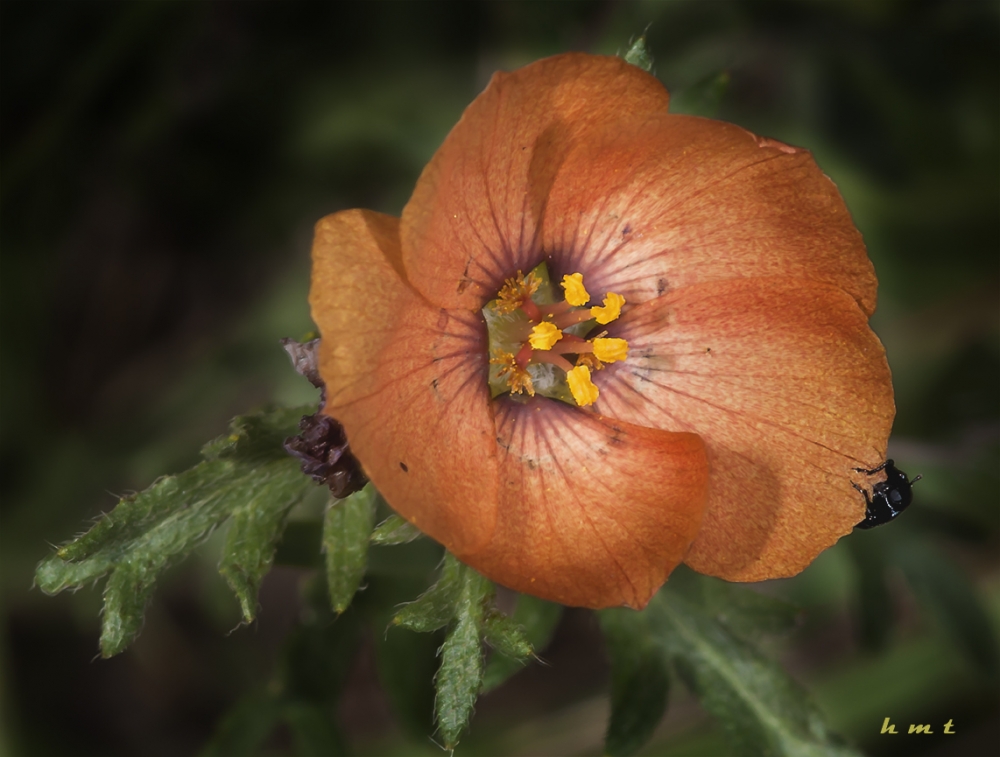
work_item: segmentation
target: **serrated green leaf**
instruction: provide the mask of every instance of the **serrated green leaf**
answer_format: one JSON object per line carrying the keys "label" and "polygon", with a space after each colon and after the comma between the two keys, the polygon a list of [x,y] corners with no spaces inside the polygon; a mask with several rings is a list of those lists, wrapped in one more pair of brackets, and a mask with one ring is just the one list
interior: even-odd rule
{"label": "serrated green leaf", "polygon": [[324,517],[323,536],[323,547],[326,557],[326,568],[331,606],[339,615],[349,606],[363,579],[366,570],[369,541],[374,523],[376,490],[369,483],[361,490],[342,500],[332,499]]}
{"label": "serrated green leaf", "polygon": [[703,605],[706,611],[739,637],[752,641],[764,635],[778,635],[787,633],[794,628],[800,610],[794,605],[782,599],[761,593],[749,588],[706,576],[698,576],[702,589]]}
{"label": "serrated green leaf", "polygon": [[461,587],[456,605],[457,622],[450,630],[441,651],[441,665],[435,678],[436,690],[435,709],[439,732],[446,749],[453,749],[470,719],[482,685],[484,666],[481,636],[485,609],[493,594],[493,585],[473,569],[461,565],[459,579]]}
{"label": "serrated green leaf", "polygon": [[[230,434],[205,447],[211,458],[176,476],[160,478],[147,490],[123,499],[115,510],[97,522],[92,529],[41,563],[36,572],[36,581],[41,589],[50,595],[108,574],[101,645],[103,656],[114,655],[124,649],[141,627],[143,610],[158,576],[177,558],[185,555],[235,512],[247,508],[262,507],[266,498],[266,508],[285,512],[309,491],[313,484],[300,473],[297,462],[284,455],[282,439],[294,431],[304,409],[263,411],[233,420]],[[249,580],[262,569],[261,560],[232,561],[231,566],[249,566],[246,573]],[[250,596],[250,581],[246,580],[240,600],[252,607],[257,598]]]}
{"label": "serrated green leaf", "polygon": [[424,535],[418,528],[398,515],[392,515],[377,526],[371,535],[371,543],[383,546],[398,545],[409,543]]}
{"label": "serrated green leaf", "polygon": [[669,689],[669,673],[664,653],[651,634],[647,615],[627,609],[601,610],[599,618],[611,664],[612,679],[611,700],[611,712],[605,737],[605,754],[611,757],[627,757],[637,752],[649,739],[662,718],[666,708]]}
{"label": "serrated green leaf", "polygon": [[283,446],[284,440],[298,431],[298,424],[302,417],[316,413],[316,407],[306,406],[294,408],[270,407],[263,410],[236,417],[230,424],[230,433],[215,439],[202,447],[201,454],[208,461],[226,458],[232,458],[251,464],[287,459]]}
{"label": "serrated green leaf", "polygon": [[392,624],[417,632],[431,632],[444,627],[456,617],[459,598],[461,593],[465,567],[448,552],[442,562],[441,575],[437,582],[416,600],[403,606],[393,618]]}
{"label": "serrated green leaf", "polygon": [[[518,598],[511,620],[524,629],[526,639],[535,654],[545,649],[549,642],[562,615],[563,606],[528,595],[521,594]],[[508,678],[524,668],[524,662],[520,659],[502,654],[493,654],[487,662],[482,690],[484,693],[493,690],[505,682]]]}
{"label": "serrated green leaf", "polygon": [[332,708],[324,708],[310,702],[295,701],[285,704],[281,715],[289,727],[298,757],[336,757],[349,754],[343,738],[336,727]]}
{"label": "serrated green leaf", "polygon": [[625,61],[642,69],[647,72],[651,71],[653,64],[653,59],[648,50],[646,43],[645,33],[633,42],[624,57]]}
{"label": "serrated green leaf", "polygon": [[498,610],[492,609],[485,614],[483,621],[483,635],[486,642],[498,652],[516,660],[525,660],[533,654],[533,648],[523,627],[515,621]]}
{"label": "serrated green leaf", "polygon": [[156,554],[143,558],[134,557],[127,562],[119,564],[110,576],[105,587],[101,637],[100,641],[102,657],[108,658],[122,651],[140,630],[146,605],[152,592],[157,577],[166,566],[166,558],[157,559]]}
{"label": "serrated green leaf", "polygon": [[284,490],[287,484],[280,476],[261,482],[248,499],[233,510],[220,565],[220,572],[237,596],[245,623],[253,622],[260,582],[272,566],[276,544],[282,535],[288,510],[301,498],[289,498]]}
{"label": "serrated green leaf", "polygon": [[653,633],[686,681],[700,698],[704,707],[718,720],[736,755],[768,755],[794,757],[855,757],[858,753],[840,743],[827,731],[822,717],[804,690],[779,667],[700,608],[674,592],[661,590],[652,600],[646,610]]}
{"label": "serrated green leaf", "polygon": [[445,749],[453,749],[470,719],[481,686],[484,663],[479,631],[475,619],[464,613],[449,633],[441,650],[441,665],[436,677],[436,718]]}
{"label": "serrated green leaf", "polygon": [[942,555],[924,542],[911,539],[893,549],[893,556],[919,600],[933,615],[958,648],[976,670],[994,682],[1000,681],[1000,656],[997,645],[997,635],[989,616],[983,607],[968,577]]}

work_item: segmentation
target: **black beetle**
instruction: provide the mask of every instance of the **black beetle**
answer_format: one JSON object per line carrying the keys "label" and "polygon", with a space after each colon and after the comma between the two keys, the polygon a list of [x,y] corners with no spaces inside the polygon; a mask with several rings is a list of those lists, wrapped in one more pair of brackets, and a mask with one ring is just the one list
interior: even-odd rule
{"label": "black beetle", "polygon": [[886,472],[886,479],[874,485],[870,494],[852,481],[852,486],[864,495],[867,505],[865,519],[857,524],[856,528],[869,529],[890,522],[912,503],[912,485],[922,478],[920,474],[911,481],[906,474],[895,467],[893,459],[888,459],[874,469],[854,468],[855,471],[871,476],[883,470]]}

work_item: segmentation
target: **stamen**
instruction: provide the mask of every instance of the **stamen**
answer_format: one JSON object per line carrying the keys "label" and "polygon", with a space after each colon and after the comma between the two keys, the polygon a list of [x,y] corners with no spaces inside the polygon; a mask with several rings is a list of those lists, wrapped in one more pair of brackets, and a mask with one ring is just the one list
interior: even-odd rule
{"label": "stamen", "polygon": [[579,365],[567,372],[567,380],[569,388],[578,405],[582,407],[593,404],[599,396],[599,388],[591,382],[590,369],[585,365]]}
{"label": "stamen", "polygon": [[594,353],[579,353],[576,363],[577,366],[585,366],[594,371],[603,369],[604,366]]}
{"label": "stamen", "polygon": [[605,325],[617,319],[620,315],[622,306],[625,302],[625,298],[617,293],[609,293],[604,297],[604,307],[595,306],[590,309],[590,313],[591,317],[595,318],[599,324]]}
{"label": "stamen", "polygon": [[552,348],[552,352],[560,354],[565,354],[569,353],[576,354],[583,352],[592,352],[592,344],[583,338],[567,333],[563,333],[563,338],[556,344]]}
{"label": "stamen", "polygon": [[628,344],[626,340],[621,338],[595,338],[593,341],[593,347],[594,355],[601,361],[607,363],[625,360],[628,354]]}
{"label": "stamen", "polygon": [[514,356],[508,352],[499,352],[491,359],[489,363],[501,366],[498,373],[500,378],[505,378],[511,392],[519,394],[526,391],[531,396],[535,395],[532,379],[527,370],[519,365]]}
{"label": "stamen", "polygon": [[587,321],[592,319],[591,309],[583,309],[581,310],[574,310],[556,315],[552,318],[552,322],[561,329],[565,329],[573,325]]}
{"label": "stamen", "polygon": [[496,311],[506,314],[518,309],[526,302],[531,302],[531,298],[538,289],[541,283],[540,279],[532,272],[525,277],[519,269],[516,276],[508,279],[498,293],[496,305]]}
{"label": "stamen", "polygon": [[532,348],[536,350],[550,350],[563,336],[562,332],[554,324],[547,322],[543,322],[535,325],[529,338],[528,338]]}
{"label": "stamen", "polygon": [[577,307],[585,305],[591,298],[583,283],[583,277],[581,273],[575,273],[568,275],[564,275],[561,285],[565,291],[565,301],[571,305]]}
{"label": "stamen", "polygon": [[569,361],[561,355],[557,353],[549,351],[539,351],[532,354],[532,363],[548,363],[553,365],[568,373],[573,367]]}
{"label": "stamen", "polygon": [[537,322],[542,320],[542,315],[540,310],[534,301],[530,297],[523,299],[520,305],[520,309],[528,316],[529,320]]}

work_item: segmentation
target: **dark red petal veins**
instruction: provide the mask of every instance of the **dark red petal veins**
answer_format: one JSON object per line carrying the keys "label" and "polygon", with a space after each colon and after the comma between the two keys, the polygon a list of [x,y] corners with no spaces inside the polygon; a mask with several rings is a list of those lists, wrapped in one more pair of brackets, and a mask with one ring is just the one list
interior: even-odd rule
{"label": "dark red petal veins", "polygon": [[705,441],[711,469],[706,517],[686,562],[696,570],[734,580],[757,580],[795,574],[862,519],[865,502],[851,486],[854,468],[882,461],[894,413],[891,381],[883,350],[853,298],[834,286],[779,279],[744,279],[684,288],[637,307],[616,322],[615,334],[629,339],[629,359],[601,371],[597,411],[629,421],[671,430],[696,431]]}
{"label": "dark red petal veins", "polygon": [[423,172],[402,219],[403,258],[409,280],[428,300],[442,307],[478,309],[497,292],[505,278],[534,267],[543,256],[537,229],[546,211],[550,186],[569,148],[577,142],[588,143],[589,133],[621,118],[641,118],[646,114],[667,111],[668,95],[657,79],[620,59],[571,53],[543,60],[511,73],[496,73],[486,90],[472,103]]}
{"label": "dark red petal veins", "polygon": [[433,308],[405,284],[395,264],[399,260],[398,219],[362,211],[349,211],[328,217],[319,223],[313,249],[314,270],[311,300],[313,316],[321,331],[320,372],[328,388],[325,412],[342,423],[352,452],[390,506],[452,550],[477,549],[489,540],[495,523],[498,479],[494,425],[488,387],[485,329],[478,314]]}
{"label": "dark red petal veins", "polygon": [[781,276],[833,284],[850,293],[868,316],[875,308],[876,280],[862,240],[833,182],[818,169],[809,152],[760,138],[736,126],[700,118],[659,114],[613,126],[572,151],[562,164],[551,191],[544,230],[544,247],[553,254],[556,275],[580,270],[595,290],[619,292],[633,305],[692,284],[736,278]]}
{"label": "dark red petal veins", "polygon": [[643,606],[685,554],[701,519],[707,473],[703,448],[699,437],[644,428],[572,408],[559,402],[538,397],[524,404],[507,400],[498,403],[497,428],[501,484],[497,526],[492,542],[481,552],[458,556],[491,578],[511,588],[571,605],[591,607]]}

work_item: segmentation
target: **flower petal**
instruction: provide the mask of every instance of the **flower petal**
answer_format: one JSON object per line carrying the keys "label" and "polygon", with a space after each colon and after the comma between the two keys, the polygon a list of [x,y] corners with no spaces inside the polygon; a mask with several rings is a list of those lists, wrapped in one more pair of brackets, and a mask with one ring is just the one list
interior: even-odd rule
{"label": "flower petal", "polygon": [[429,300],[440,307],[478,309],[496,294],[504,278],[537,265],[542,254],[536,229],[544,213],[551,183],[567,151],[575,141],[588,142],[587,133],[623,118],[638,118],[667,109],[668,94],[653,76],[618,58],[569,53],[540,61],[510,73],[496,73],[487,88],[469,107],[421,175],[411,199],[404,210],[401,231],[404,263],[409,281]]}
{"label": "flower petal", "polygon": [[481,320],[468,313],[444,311],[429,305],[402,280],[397,219],[368,211],[352,210],[326,217],[317,224],[313,252],[314,266],[310,299],[314,319],[321,331],[320,370],[328,394],[324,412],[343,423],[352,452],[387,502],[418,527],[454,551],[477,549],[491,537],[496,517],[498,468],[493,419],[487,382],[486,341]]}
{"label": "flower petal", "polygon": [[685,555],[702,519],[708,467],[702,442],[695,434],[665,432],[624,423],[570,407],[557,401],[537,398],[524,404],[506,400],[499,403],[497,414],[497,440],[500,447],[501,498],[496,531],[489,545],[480,552],[458,554],[461,559],[492,579],[511,588],[568,605],[596,608],[623,605],[641,609]]}
{"label": "flower petal", "polygon": [[544,245],[556,264],[553,275],[582,270],[592,290],[619,292],[632,305],[692,284],[735,278],[781,276],[833,284],[852,294],[868,316],[874,311],[877,283],[864,244],[834,183],[820,171],[809,152],[754,135],[735,125],[701,118],[676,115],[655,115],[626,124],[614,124],[566,157],[552,187],[544,228]]}
{"label": "flower petal", "polygon": [[854,467],[872,468],[883,461],[894,412],[890,375],[882,347],[853,298],[835,286],[779,279],[742,279],[683,288],[634,308],[611,328],[631,345],[628,359],[600,372],[598,411],[619,419],[665,429],[696,431],[705,441],[711,467],[707,510],[701,530],[685,560],[694,570],[732,580],[753,581],[796,574],[863,518],[866,503],[850,482],[867,483]]}

